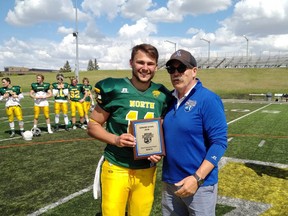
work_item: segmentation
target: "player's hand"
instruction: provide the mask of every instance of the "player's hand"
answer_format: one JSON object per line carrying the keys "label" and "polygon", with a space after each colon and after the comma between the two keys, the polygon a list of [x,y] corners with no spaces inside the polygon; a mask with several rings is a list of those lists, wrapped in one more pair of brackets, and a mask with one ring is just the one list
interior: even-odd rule
{"label": "player's hand", "polygon": [[119,147],[133,147],[136,145],[136,141],[135,137],[132,134],[126,133],[122,134],[121,135],[116,137],[115,140],[115,145]]}
{"label": "player's hand", "polygon": [[157,155],[152,155],[148,157],[148,161],[149,160],[154,163],[157,163],[161,161],[162,157],[163,156]]}
{"label": "player's hand", "polygon": [[175,192],[175,196],[176,195],[180,197],[187,197],[195,194],[198,188],[198,185],[196,180],[193,176],[189,176],[179,181],[181,182],[175,183],[175,187],[176,186],[180,188]]}
{"label": "player's hand", "polygon": [[6,92],[5,94],[4,92],[3,98],[7,98],[10,97],[10,94]]}

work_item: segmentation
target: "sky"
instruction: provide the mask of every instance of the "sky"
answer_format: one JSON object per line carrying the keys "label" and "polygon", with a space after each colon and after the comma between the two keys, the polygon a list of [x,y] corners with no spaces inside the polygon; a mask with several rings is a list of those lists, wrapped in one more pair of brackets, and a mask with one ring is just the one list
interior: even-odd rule
{"label": "sky", "polygon": [[142,43],[150,43],[158,49],[160,55],[159,60],[167,61],[175,49],[185,49],[191,52],[196,59],[202,57],[215,57],[247,55],[248,46],[248,56],[288,54],[288,0],[149,0],[0,0],[0,71],[4,70],[4,67],[15,66],[46,69],[61,69],[67,60],[74,71],[76,64],[76,37],[73,36],[73,32],[78,32],[78,57],[80,70],[86,70],[90,59],[97,60],[100,69],[130,69],[129,61],[132,46]]}

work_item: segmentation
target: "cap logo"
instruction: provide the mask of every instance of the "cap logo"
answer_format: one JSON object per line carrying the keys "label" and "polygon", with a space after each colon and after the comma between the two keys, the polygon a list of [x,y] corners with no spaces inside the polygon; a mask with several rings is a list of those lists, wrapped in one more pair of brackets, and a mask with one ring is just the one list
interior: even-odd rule
{"label": "cap logo", "polygon": [[177,52],[176,50],[175,56],[181,56],[181,51],[179,49]]}

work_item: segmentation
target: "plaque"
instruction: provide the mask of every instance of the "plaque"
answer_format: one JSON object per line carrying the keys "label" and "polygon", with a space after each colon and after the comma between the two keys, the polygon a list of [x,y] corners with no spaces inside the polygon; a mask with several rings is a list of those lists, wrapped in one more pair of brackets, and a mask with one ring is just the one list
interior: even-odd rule
{"label": "plaque", "polygon": [[162,125],[160,118],[154,118],[152,119],[147,119],[131,121],[131,130],[132,134],[136,137],[136,145],[134,148],[134,159],[136,160],[143,159],[147,158],[152,155],[165,155],[165,150]]}

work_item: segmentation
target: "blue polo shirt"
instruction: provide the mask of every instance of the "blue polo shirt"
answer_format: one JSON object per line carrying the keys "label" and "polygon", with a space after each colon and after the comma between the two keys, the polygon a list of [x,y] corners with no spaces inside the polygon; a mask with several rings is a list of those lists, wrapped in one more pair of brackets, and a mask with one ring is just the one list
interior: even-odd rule
{"label": "blue polo shirt", "polygon": [[176,98],[165,116],[163,126],[166,150],[166,155],[163,160],[162,181],[173,184],[194,173],[195,173],[205,159],[212,163],[215,167],[205,179],[203,186],[212,185],[218,182],[218,162],[225,152],[227,145],[227,126],[225,113],[223,104],[220,97],[203,86],[200,80],[197,80],[197,83],[187,96],[181,103],[177,110],[177,100]]}

